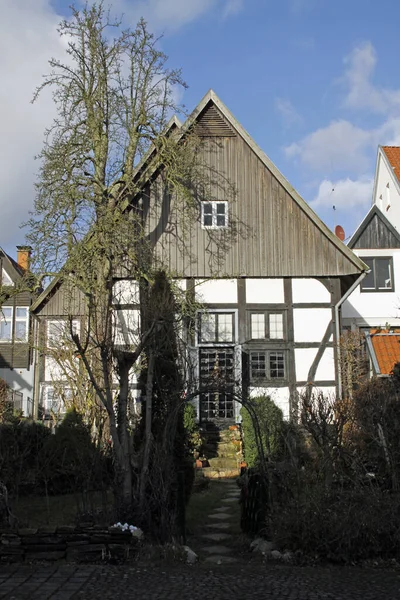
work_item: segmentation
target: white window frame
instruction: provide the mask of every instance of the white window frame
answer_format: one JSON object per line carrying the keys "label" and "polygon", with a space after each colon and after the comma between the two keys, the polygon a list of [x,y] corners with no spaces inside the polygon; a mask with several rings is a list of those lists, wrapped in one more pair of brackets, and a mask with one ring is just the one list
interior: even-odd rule
{"label": "white window frame", "polygon": [[[24,306],[17,306],[15,312],[14,338],[15,342],[20,343],[25,343],[28,341],[29,329],[29,308]],[[22,338],[17,338],[16,334],[17,330],[17,323],[19,322],[25,322],[26,325],[25,336],[22,340]],[[18,309],[22,309],[26,310],[26,315],[24,318],[18,317]]]}
{"label": "white window frame", "polygon": [[[8,318],[11,320],[10,336],[9,338],[5,338],[1,337],[1,332],[0,335],[0,343],[12,343],[13,339],[13,307],[11,306],[3,306],[0,310],[0,323],[6,322],[7,323]],[[7,318],[4,316],[4,310],[8,308],[11,312],[11,316]]]}
{"label": "white window frame", "polygon": [[[228,201],[201,201],[201,227],[204,229],[224,229],[228,227],[229,218],[228,207]],[[224,215],[225,217],[225,221],[224,225],[217,225],[217,205],[225,205],[225,211]],[[205,215],[204,210],[205,205],[211,205],[212,209],[212,225],[204,225],[204,219]]]}
{"label": "white window frame", "polygon": [[[46,347],[51,349],[57,348],[60,342],[71,341],[69,327],[69,320],[65,319],[50,319],[46,321]],[[60,335],[55,343],[50,343],[50,338],[49,334],[50,326],[51,325],[56,323],[60,329]],[[75,333],[80,334],[80,321],[77,319],[73,319],[72,322],[73,328],[75,329]]]}
{"label": "white window frame", "polygon": [[[253,384],[260,381],[277,382],[287,381],[287,371],[288,367],[287,362],[287,354],[285,350],[280,349],[258,350],[255,349],[249,352],[249,366],[250,382]],[[275,353],[282,354],[283,356],[283,368],[284,372],[283,377],[271,377],[271,367],[270,360],[271,354]],[[252,355],[257,355],[264,355],[265,365],[265,376],[253,376],[252,367]]]}
{"label": "white window frame", "polygon": [[[237,310],[217,309],[211,309],[208,311],[199,311],[197,321],[196,344],[199,346],[230,346],[235,345],[237,337],[238,325],[238,319]],[[222,341],[216,339],[209,341],[202,341],[201,334],[201,323],[202,315],[215,315],[216,319],[215,328],[218,336],[218,327],[219,315],[223,315],[228,314],[232,316],[232,341]]]}
{"label": "white window frame", "polygon": [[[248,319],[249,335],[249,339],[253,340],[257,342],[264,340],[276,341],[281,341],[286,339],[286,310],[269,308],[265,310],[248,310],[249,315]],[[264,319],[264,335],[262,336],[253,337],[253,331],[252,316],[254,315],[263,315]],[[281,316],[282,320],[282,338],[271,334],[271,327],[270,316],[277,315]]]}

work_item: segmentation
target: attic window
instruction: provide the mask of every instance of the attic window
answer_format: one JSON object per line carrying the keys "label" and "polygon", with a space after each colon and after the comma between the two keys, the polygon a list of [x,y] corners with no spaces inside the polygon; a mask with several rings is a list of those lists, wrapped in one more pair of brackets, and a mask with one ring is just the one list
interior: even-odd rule
{"label": "attic window", "polygon": [[228,225],[228,203],[225,201],[219,201],[205,202],[205,201],[201,203],[201,222],[202,228],[207,229],[213,229],[226,228]]}
{"label": "attic window", "polygon": [[12,280],[3,267],[2,272],[2,285],[6,286],[10,286],[14,285]]}

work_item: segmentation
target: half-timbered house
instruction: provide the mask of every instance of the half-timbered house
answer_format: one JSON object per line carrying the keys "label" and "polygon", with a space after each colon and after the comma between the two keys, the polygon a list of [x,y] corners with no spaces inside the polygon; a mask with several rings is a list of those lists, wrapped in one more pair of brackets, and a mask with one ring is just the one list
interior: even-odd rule
{"label": "half-timbered house", "polygon": [[[228,424],[239,419],[240,404],[233,392],[239,388],[239,394],[269,394],[288,418],[295,409],[298,395],[309,382],[326,392],[336,393],[339,384],[336,351],[336,344],[340,330],[340,314],[342,303],[367,270],[366,265],[330,231],[253,140],[213,91],[209,91],[183,125],[174,120],[177,135],[184,141],[186,133],[194,129],[202,142],[200,151],[208,173],[203,189],[193,189],[196,218],[192,222],[174,196],[165,191],[161,174],[153,173],[151,179],[143,186],[142,205],[148,236],[158,263],[178,280],[180,287],[200,303],[195,334],[187,339],[199,388],[203,391],[195,400],[199,420]],[[34,310],[44,332],[50,333],[52,321],[62,319],[64,314],[62,286],[55,284],[37,300]],[[127,299],[118,307],[124,323],[137,322],[140,309],[134,281],[119,281],[119,285]],[[42,397],[55,392],[45,363],[39,370]],[[224,376],[225,391],[206,391],[210,378],[217,371]],[[83,307],[77,306],[77,315],[84,315]],[[137,385],[133,376],[132,387]]]}

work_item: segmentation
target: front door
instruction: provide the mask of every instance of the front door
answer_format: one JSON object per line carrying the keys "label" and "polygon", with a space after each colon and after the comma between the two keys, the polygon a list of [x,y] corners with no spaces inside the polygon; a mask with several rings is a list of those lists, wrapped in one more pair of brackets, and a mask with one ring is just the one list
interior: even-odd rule
{"label": "front door", "polygon": [[199,351],[200,373],[200,387],[202,391],[200,395],[200,422],[207,422],[211,421],[216,424],[223,426],[235,421],[234,392],[235,383],[234,378],[234,347],[223,347],[215,348],[201,348]]}

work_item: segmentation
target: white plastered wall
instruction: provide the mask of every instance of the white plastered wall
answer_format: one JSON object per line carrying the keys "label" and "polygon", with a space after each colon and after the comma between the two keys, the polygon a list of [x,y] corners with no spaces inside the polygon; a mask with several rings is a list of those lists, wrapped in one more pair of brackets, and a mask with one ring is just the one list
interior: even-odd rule
{"label": "white plastered wall", "polygon": [[292,295],[294,304],[307,303],[327,303],[331,302],[331,295],[328,289],[319,280],[309,278],[292,279]]}
{"label": "white plastered wall", "polygon": [[249,304],[258,303],[279,304],[284,303],[284,286],[283,279],[254,279],[250,278],[246,280],[246,302]]}
{"label": "white plastered wall", "polygon": [[372,202],[377,205],[396,229],[400,230],[400,196],[398,186],[394,180],[392,172],[387,168],[386,161],[379,153],[378,158],[377,176],[375,190],[375,196]]}
{"label": "white plastered wall", "polygon": [[206,304],[222,304],[226,303],[228,304],[237,303],[237,279],[227,279],[209,280],[195,279],[195,300]]}
{"label": "white plastered wall", "polygon": [[32,409],[32,406],[29,406],[28,397],[32,402],[33,398],[34,372],[32,367],[30,370],[21,368],[10,369],[6,368],[0,368],[0,378],[2,378],[12,390],[22,393],[23,399],[23,410],[24,416],[30,416],[28,411]]}
{"label": "white plastered wall", "polygon": [[393,257],[394,292],[362,292],[359,285],[344,303],[342,309],[342,321],[343,325],[354,325],[358,326],[383,327],[388,323],[393,326],[400,327],[400,249],[386,249],[358,250],[353,250],[358,256],[365,257],[371,256],[375,257],[382,256],[386,257],[391,256]]}
{"label": "white plastered wall", "polygon": [[332,319],[332,311],[328,308],[297,308],[293,310],[294,328],[294,342],[321,342]]}

